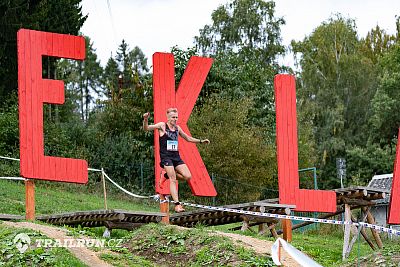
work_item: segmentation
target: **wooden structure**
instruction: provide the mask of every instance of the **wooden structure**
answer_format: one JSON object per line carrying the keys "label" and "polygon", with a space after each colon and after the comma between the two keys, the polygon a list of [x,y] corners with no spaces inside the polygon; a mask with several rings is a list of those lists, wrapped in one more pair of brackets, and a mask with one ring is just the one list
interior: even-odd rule
{"label": "wooden structure", "polygon": [[165,215],[165,214],[153,212],[136,212],[120,210],[116,209],[117,210],[102,210],[84,211],[50,215],[37,216],[37,220],[56,225],[65,225],[74,226],[81,225],[87,227],[94,227],[105,226],[109,229],[125,229],[130,230],[147,223],[159,223]]}
{"label": "wooden structure", "polygon": [[[243,231],[249,229],[253,226],[257,225],[259,228],[259,233],[264,234],[268,229],[274,237],[279,237],[276,233],[275,226],[278,223],[279,219],[266,217],[262,216],[241,214],[224,211],[200,209],[192,212],[176,213],[170,216],[170,223],[176,225],[187,227],[193,227],[198,223],[209,226],[228,224],[238,222],[244,223],[239,228]],[[274,214],[284,214],[289,215],[295,206],[273,203],[269,200],[265,200],[263,201],[237,204],[222,206],[224,208],[236,209],[240,210],[269,213]],[[273,202],[277,202],[274,199]]]}
{"label": "wooden structure", "polygon": [[[343,206],[342,210],[344,213],[344,222],[358,222],[352,212],[353,209],[360,208],[362,212],[362,217],[360,222],[364,222],[366,221],[371,224],[375,224],[374,218],[370,211],[370,207],[375,205],[374,200],[384,199],[389,192],[388,190],[368,187],[348,187],[350,188],[336,189],[335,191],[337,195],[337,204]],[[353,225],[345,224],[344,229],[344,239],[342,257],[343,259],[347,258],[359,234],[365,239],[372,249],[376,249],[374,245],[368,237],[365,230],[361,227],[358,228]],[[383,246],[381,239],[377,231],[371,228],[370,230],[378,248],[382,248]],[[351,239],[351,233],[353,236]]]}
{"label": "wooden structure", "polygon": [[[175,70],[173,53],[155,53],[153,56],[153,88],[154,110],[154,118],[155,122],[166,121],[166,110],[171,107],[177,107],[179,114],[179,125],[184,131],[190,135],[189,129],[187,125],[190,115],[213,62],[212,58],[199,57],[193,56],[190,59],[176,91],[175,88]],[[192,178],[188,183],[194,196],[217,196],[216,191],[198,150],[196,144],[184,141],[179,136],[179,151],[182,158],[189,168],[192,174]],[[155,131],[154,138],[155,149],[154,153],[155,157],[155,178],[156,192],[167,196],[170,192],[170,186],[159,187],[159,174],[162,170],[160,166],[160,159],[159,136],[158,131]],[[170,181],[166,181],[167,186]]]}

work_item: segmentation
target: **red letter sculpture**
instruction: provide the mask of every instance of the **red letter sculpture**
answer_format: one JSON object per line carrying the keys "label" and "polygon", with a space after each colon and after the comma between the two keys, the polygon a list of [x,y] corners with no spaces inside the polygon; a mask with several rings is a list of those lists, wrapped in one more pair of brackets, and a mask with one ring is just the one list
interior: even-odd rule
{"label": "red letter sculpture", "polygon": [[[174,60],[173,55],[169,53],[155,53],[153,56],[153,87],[154,109],[154,118],[155,122],[166,121],[166,108],[173,107],[177,107],[179,112],[179,124],[184,131],[190,135],[190,131],[186,125],[208,73],[212,64],[212,59],[201,57],[191,57],[176,92],[175,91],[175,83]],[[204,164],[195,144],[180,140],[180,154],[182,158],[188,166],[192,174],[192,178],[188,183],[194,195],[199,196],[216,196],[216,191],[214,187]],[[155,165],[156,187],[156,192],[162,194],[169,194],[169,185],[162,188],[158,188],[158,181],[161,173],[159,149],[159,134],[156,130],[154,135],[155,151]]]}
{"label": "red letter sculpture", "polygon": [[396,156],[394,166],[394,170],[393,174],[392,185],[389,208],[388,220],[388,224],[400,224],[400,130],[399,128],[398,138],[398,142],[396,152]]}
{"label": "red letter sculpture", "polygon": [[83,37],[35,31],[32,30],[20,29],[17,34],[18,42],[18,63],[19,107],[20,151],[20,171],[22,177],[64,182],[81,183],[87,183],[88,177],[87,162],[83,160],[44,156],[43,119],[43,103],[64,104],[64,81],[44,79],[42,77],[42,55],[82,60],[85,58],[85,41]]}
{"label": "red letter sculpture", "polygon": [[286,204],[296,205],[296,211],[336,212],[336,194],[332,191],[299,189],[298,159],[297,127],[296,106],[295,78],[290,75],[277,75],[274,80],[276,109],[276,124],[277,146],[278,170],[279,196],[279,203]]}

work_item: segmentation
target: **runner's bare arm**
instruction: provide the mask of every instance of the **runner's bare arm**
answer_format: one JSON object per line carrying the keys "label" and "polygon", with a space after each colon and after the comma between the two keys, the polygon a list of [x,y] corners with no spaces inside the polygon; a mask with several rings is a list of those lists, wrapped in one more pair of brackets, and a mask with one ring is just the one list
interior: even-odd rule
{"label": "runner's bare arm", "polygon": [[148,123],[148,119],[150,115],[149,113],[145,113],[144,115],[143,113],[143,129],[146,131],[151,131],[156,129],[161,130],[163,129],[164,122],[161,122],[154,124],[149,125]]}
{"label": "runner's bare arm", "polygon": [[207,139],[198,139],[190,136],[183,131],[180,126],[177,126],[178,128],[179,133],[181,137],[185,139],[186,141],[194,143],[204,143],[208,144],[211,142]]}

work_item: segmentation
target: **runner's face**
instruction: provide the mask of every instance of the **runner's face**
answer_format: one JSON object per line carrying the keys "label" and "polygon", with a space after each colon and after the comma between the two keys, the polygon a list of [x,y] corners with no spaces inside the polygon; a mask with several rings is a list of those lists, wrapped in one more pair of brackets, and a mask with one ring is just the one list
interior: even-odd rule
{"label": "runner's face", "polygon": [[177,122],[178,118],[178,113],[176,112],[172,112],[168,114],[168,120],[171,125],[175,126]]}

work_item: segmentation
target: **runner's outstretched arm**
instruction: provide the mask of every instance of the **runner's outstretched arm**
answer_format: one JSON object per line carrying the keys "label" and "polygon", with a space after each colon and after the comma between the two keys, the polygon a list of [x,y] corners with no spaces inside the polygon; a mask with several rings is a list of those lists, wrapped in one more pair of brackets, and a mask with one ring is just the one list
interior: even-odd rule
{"label": "runner's outstretched arm", "polygon": [[185,139],[186,141],[194,143],[204,143],[208,144],[211,142],[207,139],[198,139],[190,136],[183,131],[179,125],[178,127],[179,133],[181,137]]}

